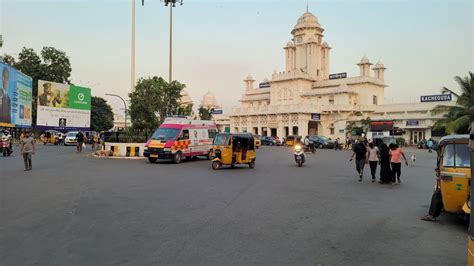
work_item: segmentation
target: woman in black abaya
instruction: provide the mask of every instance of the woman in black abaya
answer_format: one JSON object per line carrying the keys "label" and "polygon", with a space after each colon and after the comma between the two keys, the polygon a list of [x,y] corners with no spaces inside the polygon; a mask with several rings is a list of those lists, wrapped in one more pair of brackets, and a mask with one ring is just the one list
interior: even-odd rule
{"label": "woman in black abaya", "polygon": [[380,172],[380,179],[379,183],[384,184],[392,183],[391,182],[392,176],[390,164],[389,152],[389,148],[385,143],[381,143],[379,147],[380,157],[380,167],[381,165]]}

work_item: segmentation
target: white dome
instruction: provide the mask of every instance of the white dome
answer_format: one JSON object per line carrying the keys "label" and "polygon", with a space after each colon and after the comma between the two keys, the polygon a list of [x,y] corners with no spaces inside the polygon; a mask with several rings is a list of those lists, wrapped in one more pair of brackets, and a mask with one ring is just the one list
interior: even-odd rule
{"label": "white dome", "polygon": [[209,91],[203,96],[203,98],[201,104],[202,106],[210,108],[214,108],[218,107],[217,101],[215,96]]}
{"label": "white dome", "polygon": [[363,65],[367,64],[371,65],[371,64],[368,58],[364,55],[364,56],[360,61],[358,64],[359,65]]}
{"label": "white dome", "polygon": [[298,29],[307,28],[321,28],[321,26],[316,16],[309,12],[305,12],[298,20],[297,23],[294,28],[293,32]]}

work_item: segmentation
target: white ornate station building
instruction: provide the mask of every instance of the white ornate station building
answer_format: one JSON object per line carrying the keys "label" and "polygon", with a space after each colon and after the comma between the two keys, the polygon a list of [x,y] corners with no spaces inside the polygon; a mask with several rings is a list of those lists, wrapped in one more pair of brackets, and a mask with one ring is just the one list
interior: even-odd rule
{"label": "white ornate station building", "polygon": [[[415,143],[422,138],[430,138],[432,123],[441,117],[433,117],[429,111],[438,103],[384,104],[384,91],[387,86],[384,81],[384,77],[386,69],[382,62],[377,62],[374,66],[365,55],[356,65],[360,68],[359,76],[347,77],[345,73],[330,75],[330,57],[331,47],[323,38],[324,30],[315,16],[309,12],[305,12],[299,19],[291,32],[292,38],[284,48],[285,54],[285,70],[280,72],[274,71],[270,80],[264,80],[261,84],[254,85],[255,81],[250,75],[244,79],[245,91],[240,101],[240,106],[233,109],[230,115],[230,126],[231,132],[250,132],[261,135],[285,137],[289,135],[323,135],[333,138],[343,138],[347,135],[346,128],[348,122],[358,121],[369,117],[373,120],[393,120],[395,126],[404,129],[404,137],[408,142]],[[416,119],[417,123],[409,122]]]}

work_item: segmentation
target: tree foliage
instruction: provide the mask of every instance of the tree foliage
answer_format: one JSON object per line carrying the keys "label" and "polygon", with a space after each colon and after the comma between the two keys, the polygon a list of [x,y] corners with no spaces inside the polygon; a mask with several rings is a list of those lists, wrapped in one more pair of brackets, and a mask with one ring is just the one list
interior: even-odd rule
{"label": "tree foliage", "polygon": [[130,100],[130,115],[132,122],[134,128],[144,130],[154,130],[162,123],[167,116],[177,114],[179,107],[179,100],[181,96],[181,92],[186,86],[177,81],[167,82],[162,78],[157,76],[150,78],[143,78],[139,80],[135,88],[135,91],[129,94]]}
{"label": "tree foliage", "polygon": [[179,106],[177,111],[177,115],[190,116],[192,116],[194,112],[193,111],[193,104],[188,104],[184,105],[181,105]]}
{"label": "tree foliage", "polygon": [[208,108],[203,106],[200,106],[198,110],[200,120],[211,120],[213,116],[212,115],[213,110],[212,108]]}
{"label": "tree foliage", "polygon": [[66,54],[66,53],[53,47],[43,47],[39,56],[34,49],[24,47],[18,55],[18,57],[15,61],[15,58],[7,55],[3,58],[5,62],[32,78],[33,100],[33,109],[32,116],[34,126],[36,123],[36,118],[38,87],[38,80],[44,80],[61,83],[70,83],[69,79],[72,71],[69,59]]}
{"label": "tree foliage", "polygon": [[[446,105],[438,105],[430,112],[434,115],[443,114],[443,117],[434,124],[434,129],[437,130],[445,128],[446,133],[450,134],[459,133],[459,134],[468,133],[469,127],[474,121],[474,74],[470,71],[467,77],[463,77],[456,76],[454,79],[459,85],[461,92],[456,101],[456,105],[452,106]],[[449,90],[445,86],[443,90]]]}
{"label": "tree foliage", "polygon": [[111,107],[106,100],[100,97],[91,97],[91,130],[99,132],[108,130],[112,128],[114,120],[114,115]]}

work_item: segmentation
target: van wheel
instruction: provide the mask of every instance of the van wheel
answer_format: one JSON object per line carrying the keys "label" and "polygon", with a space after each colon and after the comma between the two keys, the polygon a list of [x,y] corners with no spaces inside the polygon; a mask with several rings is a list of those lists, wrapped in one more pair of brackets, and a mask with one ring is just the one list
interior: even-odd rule
{"label": "van wheel", "polygon": [[173,159],[174,163],[178,164],[181,163],[182,157],[182,156],[181,152],[177,151],[179,152],[176,152]]}
{"label": "van wheel", "polygon": [[252,169],[255,168],[255,161],[250,162],[248,165],[250,166],[248,167]]}
{"label": "van wheel", "polygon": [[156,163],[157,159],[155,158],[150,158],[149,156],[148,161],[151,163]]}
{"label": "van wheel", "polygon": [[213,160],[212,165],[213,170],[217,170],[221,167],[221,163],[218,161],[214,161]]}

